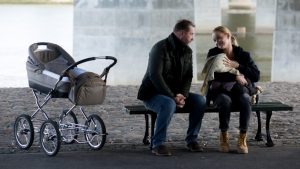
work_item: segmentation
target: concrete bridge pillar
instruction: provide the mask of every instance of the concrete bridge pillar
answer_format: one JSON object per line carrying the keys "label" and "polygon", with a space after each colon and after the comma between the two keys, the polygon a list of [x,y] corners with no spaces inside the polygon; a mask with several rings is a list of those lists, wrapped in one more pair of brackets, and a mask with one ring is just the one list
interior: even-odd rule
{"label": "concrete bridge pillar", "polygon": [[[88,56],[111,55],[118,58],[118,63],[109,76],[109,84],[118,84],[135,85],[140,84],[147,67],[148,55],[150,50],[154,43],[168,36],[172,31],[177,20],[185,18],[194,21],[194,0],[106,0],[77,0],[74,4],[74,55],[77,60]],[[100,67],[96,65],[87,67],[90,69],[99,69]]]}
{"label": "concrete bridge pillar", "polygon": [[221,1],[219,0],[194,0],[195,12],[195,23],[197,27],[197,33],[211,33],[212,30],[217,26],[221,25]]}
{"label": "concrete bridge pillar", "polygon": [[257,0],[256,3],[256,13],[255,32],[258,33],[273,33],[273,32],[275,28],[275,14],[276,4],[276,0]]}
{"label": "concrete bridge pillar", "polygon": [[276,23],[274,35],[273,48],[273,56],[272,73],[271,77],[272,81],[292,81],[290,82],[300,81],[300,37],[300,2],[297,0],[277,0],[276,7]]}

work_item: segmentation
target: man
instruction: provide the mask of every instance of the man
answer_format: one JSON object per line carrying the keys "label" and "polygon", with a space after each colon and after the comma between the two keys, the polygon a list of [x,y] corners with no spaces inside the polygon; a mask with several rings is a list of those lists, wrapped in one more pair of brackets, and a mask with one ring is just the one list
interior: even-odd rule
{"label": "man", "polygon": [[183,108],[185,111],[190,112],[189,117],[189,126],[187,132],[186,140],[188,149],[193,152],[198,152],[203,151],[202,147],[198,144],[197,139],[205,109],[206,102],[204,97],[193,93],[189,93],[191,82],[193,77],[192,56],[192,49],[187,45],[193,41],[195,29],[195,25],[190,21],[185,19],[177,22],[172,33],[166,38],[156,43],[150,51],[149,58],[148,67],[138,93],[138,99],[142,100],[147,108],[152,111],[157,113],[156,128],[152,140],[152,152],[157,155],[171,156],[170,150],[164,143],[166,139],[166,132],[172,117],[177,108]]}

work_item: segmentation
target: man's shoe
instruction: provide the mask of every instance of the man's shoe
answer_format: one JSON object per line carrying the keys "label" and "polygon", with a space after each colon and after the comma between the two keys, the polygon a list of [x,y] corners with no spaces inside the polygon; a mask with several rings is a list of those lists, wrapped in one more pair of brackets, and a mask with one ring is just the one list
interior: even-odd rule
{"label": "man's shoe", "polygon": [[202,147],[197,143],[199,142],[192,142],[187,145],[188,149],[192,152],[203,152],[203,150],[204,152],[203,147]]}
{"label": "man's shoe", "polygon": [[157,146],[152,149],[152,153],[153,153],[158,156],[171,156],[172,154],[168,147],[164,145],[161,145]]}
{"label": "man's shoe", "polygon": [[220,146],[219,148],[220,152],[227,153],[229,152],[229,143],[228,132],[221,132],[220,135]]}
{"label": "man's shoe", "polygon": [[238,153],[242,154],[246,154],[248,153],[248,149],[246,141],[247,137],[247,134],[245,133],[240,133],[240,136],[239,136],[237,149]]}

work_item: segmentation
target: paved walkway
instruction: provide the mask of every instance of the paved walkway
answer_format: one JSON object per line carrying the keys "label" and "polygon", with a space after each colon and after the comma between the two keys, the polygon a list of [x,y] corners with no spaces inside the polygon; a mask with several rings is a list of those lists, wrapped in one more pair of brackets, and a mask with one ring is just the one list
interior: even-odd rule
{"label": "paved walkway", "polygon": [[115,149],[105,148],[100,151],[87,151],[67,152],[61,153],[54,157],[47,157],[46,155],[39,153],[34,153],[0,154],[0,169],[15,169],[19,168],[30,169],[80,169],[84,168],[93,169],[155,169],[217,169],[284,169],[300,169],[300,164],[299,157],[300,151],[300,147],[282,147],[266,148],[253,146],[255,147],[250,147],[250,152],[246,155],[236,154],[235,152],[229,153],[221,153],[217,152],[217,148],[210,148],[202,153],[192,153],[183,148],[179,148],[173,149],[174,156],[168,157],[159,157],[152,155],[149,151],[142,148],[134,149]]}
{"label": "paved walkway", "polygon": [[[126,113],[123,105],[140,103],[136,98],[138,86],[113,86],[108,88],[106,100],[103,105],[87,107],[86,110],[88,114],[95,113],[102,117],[106,125],[108,134],[106,146],[111,147],[122,145],[142,146],[142,140],[144,132],[144,116],[131,116]],[[278,112],[274,113],[271,122],[271,132],[273,140],[277,147],[286,146],[300,146],[300,83],[259,83],[265,90],[261,96],[261,101],[280,101],[288,104],[294,106],[294,112]],[[0,153],[9,153],[20,152],[16,147],[13,135],[13,126],[15,118],[19,115],[23,113],[31,115],[35,108],[34,98],[29,88],[2,88],[0,91]],[[218,127],[218,114],[205,114],[199,140],[209,147],[217,145],[219,132]],[[184,139],[188,123],[188,116],[185,114],[176,114],[172,120],[168,133],[168,143],[173,144],[180,144],[184,145]],[[70,103],[67,99],[57,99],[53,102],[51,101],[45,108],[52,118],[57,118],[64,108],[72,107]],[[259,142],[253,141],[256,131],[257,121],[254,113],[250,122],[249,136],[249,144],[253,147],[260,147],[264,146],[264,142]],[[238,113],[233,113],[230,125],[230,143],[235,146],[238,134]],[[88,146],[84,145],[63,146],[61,152],[76,151],[83,151],[88,150]],[[35,152],[39,151],[37,139],[39,135],[36,133],[35,141],[33,147],[29,152]],[[191,91],[199,91],[200,85],[194,85]],[[33,121],[38,130],[40,123]],[[265,124],[265,117],[263,113],[262,117],[263,125]],[[78,116],[80,122],[83,122],[83,116]],[[263,127],[263,134],[265,132]]]}

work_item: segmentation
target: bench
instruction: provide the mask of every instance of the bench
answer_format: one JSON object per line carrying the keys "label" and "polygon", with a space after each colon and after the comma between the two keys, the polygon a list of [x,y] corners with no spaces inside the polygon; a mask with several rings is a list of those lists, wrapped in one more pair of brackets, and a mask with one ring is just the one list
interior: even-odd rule
{"label": "bench", "polygon": [[[270,122],[273,111],[292,111],[294,107],[287,105],[280,102],[260,102],[252,105],[252,112],[256,112],[258,125],[257,132],[255,138],[255,140],[259,141],[263,141],[261,131],[261,120],[260,113],[261,111],[266,112],[266,129],[267,141],[266,146],[271,147],[275,146],[274,145],[270,133]],[[151,119],[150,130],[151,128],[151,136],[153,136],[155,123],[157,117],[156,113],[146,109],[144,105],[140,104],[141,105],[129,105],[125,106],[127,113],[131,115],[144,115],[145,117],[145,132],[143,140],[144,145],[149,145],[150,143],[149,130],[149,115]],[[206,113],[216,113],[218,112],[218,108],[214,106],[208,106],[205,110]],[[179,109],[174,113],[188,113],[183,111]],[[232,110],[232,112],[237,112],[240,110]]]}

